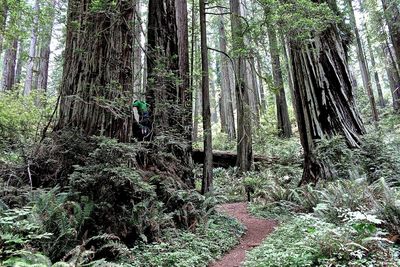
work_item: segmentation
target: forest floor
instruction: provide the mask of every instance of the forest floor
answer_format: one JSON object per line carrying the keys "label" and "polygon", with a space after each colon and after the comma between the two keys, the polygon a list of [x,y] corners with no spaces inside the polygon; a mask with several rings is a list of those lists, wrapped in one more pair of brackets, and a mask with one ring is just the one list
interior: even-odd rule
{"label": "forest floor", "polygon": [[232,203],[224,204],[218,207],[218,211],[222,212],[237,219],[248,229],[241,239],[239,244],[235,248],[230,251],[223,257],[221,259],[210,265],[210,267],[234,267],[241,266],[245,259],[246,253],[248,251],[255,247],[260,245],[266,236],[273,232],[278,223],[274,220],[270,220],[260,219],[252,216],[248,213],[247,208],[247,203],[243,202],[239,203]]}

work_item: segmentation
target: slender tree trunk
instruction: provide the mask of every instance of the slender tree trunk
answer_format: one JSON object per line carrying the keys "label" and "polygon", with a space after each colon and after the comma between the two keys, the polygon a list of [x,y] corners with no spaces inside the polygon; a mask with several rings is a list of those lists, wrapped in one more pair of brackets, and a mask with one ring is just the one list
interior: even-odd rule
{"label": "slender tree trunk", "polygon": [[35,4],[33,12],[34,12],[34,17],[31,34],[29,53],[28,65],[26,71],[26,78],[24,88],[24,95],[29,95],[32,90],[33,83],[34,79],[33,74],[34,76],[34,70],[36,59],[36,50],[38,34],[39,18],[40,8],[39,4],[39,0],[35,0]]}
{"label": "slender tree trunk", "polygon": [[[254,56],[252,56],[249,58],[249,62],[250,68],[249,68],[251,75],[251,81],[253,89],[254,101],[256,116],[256,121],[258,125],[260,121],[260,108],[261,104],[259,90],[259,85],[257,79],[256,69],[255,64],[255,60]],[[252,53],[255,54],[254,50]]]}
{"label": "slender tree trunk", "polygon": [[364,51],[361,42],[361,38],[357,26],[352,3],[352,0],[347,0],[348,6],[350,9],[350,13],[349,11],[350,17],[351,25],[355,34],[356,41],[357,45],[357,54],[364,88],[367,92],[372,112],[372,117],[375,122],[379,120],[378,116],[378,112],[376,106],[375,98],[372,90],[371,79],[366,60]]}
{"label": "slender tree trunk", "polygon": [[[377,68],[374,54],[373,53],[372,45],[371,42],[369,34],[367,34],[367,43],[370,57],[373,71],[374,73],[374,77],[377,90],[378,94],[379,106],[383,108],[386,106],[385,101],[384,99],[381,85],[378,72],[376,68]],[[367,29],[366,26],[365,24],[365,29]]]}
{"label": "slender tree trunk", "polygon": [[281,43],[281,44],[283,48],[283,53],[285,61],[285,66],[287,73],[289,90],[291,98],[291,101],[293,109],[295,112],[295,114],[297,114],[296,109],[296,103],[294,94],[293,75],[293,74],[290,67],[291,63],[289,61],[288,52],[288,48],[287,43],[283,34],[280,35]]}
{"label": "slender tree trunk", "polygon": [[[109,6],[107,15],[103,12],[90,11],[90,2],[82,0],[70,0],[68,7],[66,46],[64,56],[63,81],[62,79],[58,129],[73,127],[81,129],[86,135],[103,135],[116,138],[123,142],[128,142],[132,140],[132,120],[129,108],[131,103],[132,75],[132,49],[133,37],[131,27],[134,11],[131,1],[125,0],[118,1],[115,6]],[[118,101],[126,103],[126,107],[120,107],[108,104],[112,101]]]}
{"label": "slender tree trunk", "polygon": [[399,7],[400,6],[396,5],[395,1],[386,0],[382,0],[382,3],[385,14],[385,17],[389,31],[389,33],[395,53],[397,69],[399,70],[400,68],[400,22],[399,24],[400,18],[400,12]]}
{"label": "slender tree trunk", "polygon": [[259,54],[258,53],[257,60],[257,67],[259,75],[259,80],[260,96],[260,101],[261,105],[260,110],[261,114],[267,109],[267,105],[266,100],[263,78],[262,79],[263,71],[261,63],[261,58]]}
{"label": "slender tree trunk", "polygon": [[239,0],[230,0],[231,19],[231,23],[233,43],[233,50],[240,54],[235,59],[235,67],[236,79],[235,90],[236,94],[237,116],[237,165],[240,172],[250,171],[253,159],[252,142],[251,108],[250,103],[248,88],[245,83],[246,81],[246,62],[239,51],[245,47],[243,33],[243,29],[240,14],[240,4]]}
{"label": "slender tree trunk", "polygon": [[45,35],[43,39],[42,46],[40,50],[40,59],[38,75],[38,89],[46,92],[47,91],[48,83],[49,63],[50,57],[50,45],[51,43],[54,24],[55,16],[55,7],[57,3],[57,0],[53,0],[51,8],[50,21],[45,30]]}
{"label": "slender tree trunk", "polygon": [[133,51],[134,55],[133,66],[134,72],[133,76],[134,82],[133,91],[136,98],[140,98],[141,92],[143,91],[142,88],[143,77],[142,76],[143,71],[142,60],[142,43],[141,45],[142,37],[142,24],[141,26],[142,21],[140,17],[141,16],[140,9],[140,1],[134,1],[134,7],[135,11],[134,16],[134,21],[133,19],[134,25],[133,27],[134,33]]}
{"label": "slender tree trunk", "polygon": [[329,138],[335,135],[341,135],[350,147],[358,147],[360,143],[360,135],[364,134],[365,130],[358,112],[355,107],[352,84],[349,73],[345,50],[336,25],[331,24],[323,33],[311,35],[306,44],[290,39],[290,52],[297,109],[296,107],[301,142],[304,150],[304,173],[300,184],[309,183],[315,183],[320,179],[326,179],[331,178],[334,172],[333,167],[315,156],[314,152],[316,141],[325,138]]}
{"label": "slender tree trunk", "polygon": [[1,90],[3,91],[12,90],[13,87],[15,83],[15,73],[16,61],[18,45],[18,39],[14,39],[12,42],[10,47],[6,49],[5,56],[4,54],[3,70],[2,79]]}
{"label": "slender tree trunk", "polygon": [[270,49],[274,82],[275,89],[277,90],[276,95],[276,102],[278,129],[278,133],[280,137],[287,138],[291,137],[292,133],[285,93],[282,74],[280,59],[279,55],[278,44],[275,30],[270,27],[268,29],[268,34]]}
{"label": "slender tree trunk", "polygon": [[393,108],[395,112],[399,113],[400,111],[400,76],[398,71],[388,42],[386,40],[386,44],[382,44],[381,46],[383,57],[385,61],[386,65],[387,73],[388,78],[392,96],[393,104]]}
{"label": "slender tree trunk", "polygon": [[212,167],[213,163],[212,144],[211,119],[210,105],[209,90],[209,74],[208,55],[207,40],[206,25],[205,2],[204,0],[200,0],[200,18],[201,40],[202,83],[203,122],[204,142],[204,153],[205,155],[203,167],[202,194],[208,193],[213,191],[213,172]]}
{"label": "slender tree trunk", "polygon": [[24,63],[23,50],[24,52],[24,44],[23,40],[19,40],[18,48],[17,59],[15,75],[15,83],[18,84],[21,82],[21,78],[22,66]]}
{"label": "slender tree trunk", "polygon": [[[194,115],[193,138],[193,142],[197,142],[198,140],[199,125],[199,121],[200,115],[202,111],[201,110],[202,103],[201,99],[202,97],[201,90],[196,86],[195,92],[196,92],[195,102],[194,109]],[[197,83],[196,84],[197,86]]]}
{"label": "slender tree trunk", "polygon": [[[226,55],[227,51],[227,42],[225,30],[223,17],[220,15],[219,26],[219,50],[225,53],[219,55],[220,64],[221,86],[221,107],[223,111],[224,118],[221,117],[221,121],[225,129],[229,139],[233,140],[236,136],[236,132],[235,128],[233,104],[232,95],[232,89],[233,87],[231,83],[230,76],[229,60]],[[219,12],[223,13],[222,7]]]}

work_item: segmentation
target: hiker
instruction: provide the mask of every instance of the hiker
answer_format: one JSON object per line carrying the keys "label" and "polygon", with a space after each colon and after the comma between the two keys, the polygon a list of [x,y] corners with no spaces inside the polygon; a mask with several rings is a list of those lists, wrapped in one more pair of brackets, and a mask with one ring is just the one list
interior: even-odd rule
{"label": "hiker", "polygon": [[133,114],[134,112],[134,118],[141,130],[141,135],[142,133],[143,138],[147,136],[148,135],[150,131],[149,125],[149,106],[145,101],[135,100],[132,104]]}

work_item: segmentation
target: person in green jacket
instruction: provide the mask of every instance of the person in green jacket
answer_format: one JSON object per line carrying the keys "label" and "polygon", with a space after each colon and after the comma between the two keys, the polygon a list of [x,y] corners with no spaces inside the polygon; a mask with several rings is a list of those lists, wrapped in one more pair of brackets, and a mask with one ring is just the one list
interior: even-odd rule
{"label": "person in green jacket", "polygon": [[132,107],[134,115],[135,120],[139,126],[141,130],[141,133],[143,138],[147,137],[150,133],[150,129],[149,114],[149,105],[144,101],[136,100],[132,103]]}

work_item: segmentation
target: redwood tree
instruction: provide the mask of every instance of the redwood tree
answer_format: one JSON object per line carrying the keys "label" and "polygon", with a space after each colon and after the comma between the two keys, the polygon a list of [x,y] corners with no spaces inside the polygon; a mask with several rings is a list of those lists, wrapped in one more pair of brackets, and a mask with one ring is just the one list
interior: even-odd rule
{"label": "redwood tree", "polygon": [[[62,80],[58,128],[73,127],[79,128],[87,135],[98,134],[116,138],[122,141],[129,141],[132,134],[132,121],[128,115],[127,110],[130,104],[130,94],[132,87],[132,71],[131,66],[133,37],[131,27],[134,10],[131,0],[119,0],[115,3],[106,3],[104,7],[98,7],[85,0],[70,0],[68,7],[67,30],[64,68]],[[103,12],[103,8],[107,8],[107,13]]]}
{"label": "redwood tree", "polygon": [[[330,23],[321,33],[310,33],[310,38],[305,41],[290,39],[289,43],[290,47],[291,67],[293,74],[294,93],[296,101],[298,124],[301,142],[304,150],[304,170],[302,179],[300,184],[309,183],[315,183],[320,179],[330,178],[333,173],[332,166],[316,157],[314,151],[317,140],[331,137],[335,135],[341,135],[346,141],[349,147],[358,147],[360,143],[360,135],[364,134],[365,130],[354,102],[353,88],[348,66],[345,50],[337,24]],[[330,1],[314,1],[319,2],[332,2]]]}

